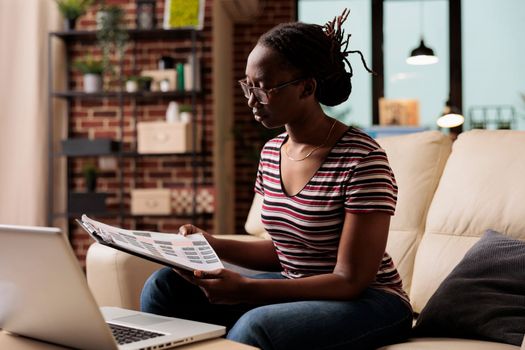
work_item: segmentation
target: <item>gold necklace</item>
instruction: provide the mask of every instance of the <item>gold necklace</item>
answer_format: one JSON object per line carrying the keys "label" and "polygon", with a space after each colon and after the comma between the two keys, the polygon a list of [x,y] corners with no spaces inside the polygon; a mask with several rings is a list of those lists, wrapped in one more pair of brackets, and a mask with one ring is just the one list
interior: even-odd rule
{"label": "gold necklace", "polygon": [[288,141],[284,146],[284,151],[286,155],[289,160],[299,162],[297,161],[302,161],[306,159],[311,156],[314,152],[324,146],[328,141],[331,135],[336,123],[336,122],[335,118],[334,121],[325,140],[324,139],[323,143],[318,146],[314,147],[307,155],[303,157],[298,159],[291,157],[288,151]]}

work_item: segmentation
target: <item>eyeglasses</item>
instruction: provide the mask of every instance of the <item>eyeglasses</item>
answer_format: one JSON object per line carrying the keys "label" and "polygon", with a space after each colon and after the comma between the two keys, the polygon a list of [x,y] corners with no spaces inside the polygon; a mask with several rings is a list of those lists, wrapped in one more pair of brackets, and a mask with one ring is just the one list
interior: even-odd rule
{"label": "eyeglasses", "polygon": [[278,90],[301,81],[306,78],[300,78],[291,81],[285,82],[273,88],[267,89],[260,87],[255,87],[251,86],[244,80],[240,80],[238,81],[243,91],[245,98],[249,99],[252,93],[255,97],[259,103],[265,105],[269,103],[269,98],[270,94]]}

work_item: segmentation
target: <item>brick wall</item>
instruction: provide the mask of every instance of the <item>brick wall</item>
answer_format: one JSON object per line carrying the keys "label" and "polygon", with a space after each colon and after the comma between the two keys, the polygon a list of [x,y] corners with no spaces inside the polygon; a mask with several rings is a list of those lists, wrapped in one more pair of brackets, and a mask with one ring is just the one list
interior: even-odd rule
{"label": "brick wall", "polygon": [[[295,0],[260,0],[261,11],[259,16],[248,24],[235,24],[234,55],[235,115],[236,209],[236,233],[244,232],[243,226],[253,197],[253,187],[259,152],[265,140],[275,133],[269,133],[254,120],[236,81],[244,76],[245,60],[260,35],[278,23],[295,19]],[[168,188],[176,190],[191,189],[194,174],[191,156],[146,156],[138,158],[123,158],[116,171],[104,171],[99,176],[97,191],[110,193],[108,201],[109,209],[118,210],[123,202],[124,211],[129,213],[130,201],[129,188]],[[169,99],[158,98],[145,101],[125,101],[123,112],[123,132],[120,136],[119,101],[114,99],[72,99],[69,122],[70,137],[109,137],[123,140],[124,150],[134,150],[136,146],[135,121],[163,120]],[[211,88],[212,83],[211,66],[211,42],[212,0],[206,0],[201,62],[204,96],[199,102],[198,119],[203,118],[206,157],[198,159],[205,165],[198,172],[199,187],[213,191],[212,156],[213,149],[212,140],[213,122]],[[156,69],[158,60],[163,54],[182,59],[188,55],[188,44],[180,41],[149,40],[128,44],[124,55],[122,75],[135,75],[144,69]],[[158,217],[133,217],[125,216],[122,220],[114,217],[100,217],[104,222],[130,228],[166,231],[177,230],[180,225],[189,222],[190,218]],[[83,168],[86,163],[97,160],[94,158],[71,158],[71,170],[69,177],[73,191],[84,191]],[[84,263],[87,250],[92,241],[87,234],[71,224],[72,243],[80,262]],[[68,54],[71,61],[88,53],[100,58],[100,52],[95,43],[76,43],[68,47]],[[135,28],[135,0],[106,0],[106,4],[117,4],[125,10],[125,20],[127,28]],[[77,30],[94,30],[96,26],[95,17],[97,7],[93,7],[87,14],[81,17],[77,23]],[[82,75],[70,70],[70,90],[82,90]],[[213,217],[199,218],[196,224],[213,233]],[[157,0],[156,7],[157,25],[161,24],[164,8],[164,0]],[[119,173],[124,175],[124,197],[119,197],[120,187]],[[178,100],[179,103],[190,103],[191,101]],[[117,66],[117,59],[113,57],[112,62]],[[111,88],[116,89],[119,85],[113,84]]]}
{"label": "brick wall", "polygon": [[235,219],[237,233],[245,232],[244,225],[254,194],[253,189],[260,150],[266,141],[281,131],[273,131],[267,130],[254,120],[251,110],[247,105],[246,100],[237,84],[237,80],[244,78],[246,59],[258,40],[259,36],[277,24],[296,20],[296,0],[260,0],[261,14],[249,24],[237,24],[234,28],[234,52],[235,104],[234,108],[235,142],[235,172],[236,176],[235,183],[236,191],[235,196],[236,200]]}

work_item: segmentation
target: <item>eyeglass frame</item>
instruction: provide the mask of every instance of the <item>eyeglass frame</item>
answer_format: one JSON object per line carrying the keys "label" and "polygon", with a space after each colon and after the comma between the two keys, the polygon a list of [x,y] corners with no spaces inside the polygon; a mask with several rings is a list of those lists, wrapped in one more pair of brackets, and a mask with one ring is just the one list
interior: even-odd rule
{"label": "eyeglass frame", "polygon": [[[276,91],[288,86],[299,82],[307,78],[302,77],[297,79],[296,79],[282,83],[272,88],[268,89],[261,87],[253,86],[249,86],[245,79],[239,80],[238,82],[240,85],[246,99],[250,99],[251,95],[253,94],[255,98],[260,104],[265,105],[269,104],[270,94]],[[268,102],[262,102],[253,92],[253,90],[263,91],[266,96]],[[246,95],[246,92],[244,88],[245,87],[248,89],[249,95]]]}

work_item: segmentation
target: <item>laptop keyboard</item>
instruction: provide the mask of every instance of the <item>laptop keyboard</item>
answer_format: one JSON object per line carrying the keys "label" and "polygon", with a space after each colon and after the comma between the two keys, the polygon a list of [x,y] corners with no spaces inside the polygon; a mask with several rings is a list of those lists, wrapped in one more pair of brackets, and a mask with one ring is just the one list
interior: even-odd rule
{"label": "laptop keyboard", "polygon": [[114,337],[119,345],[127,344],[130,343],[162,336],[163,334],[124,326],[108,323],[110,327]]}

